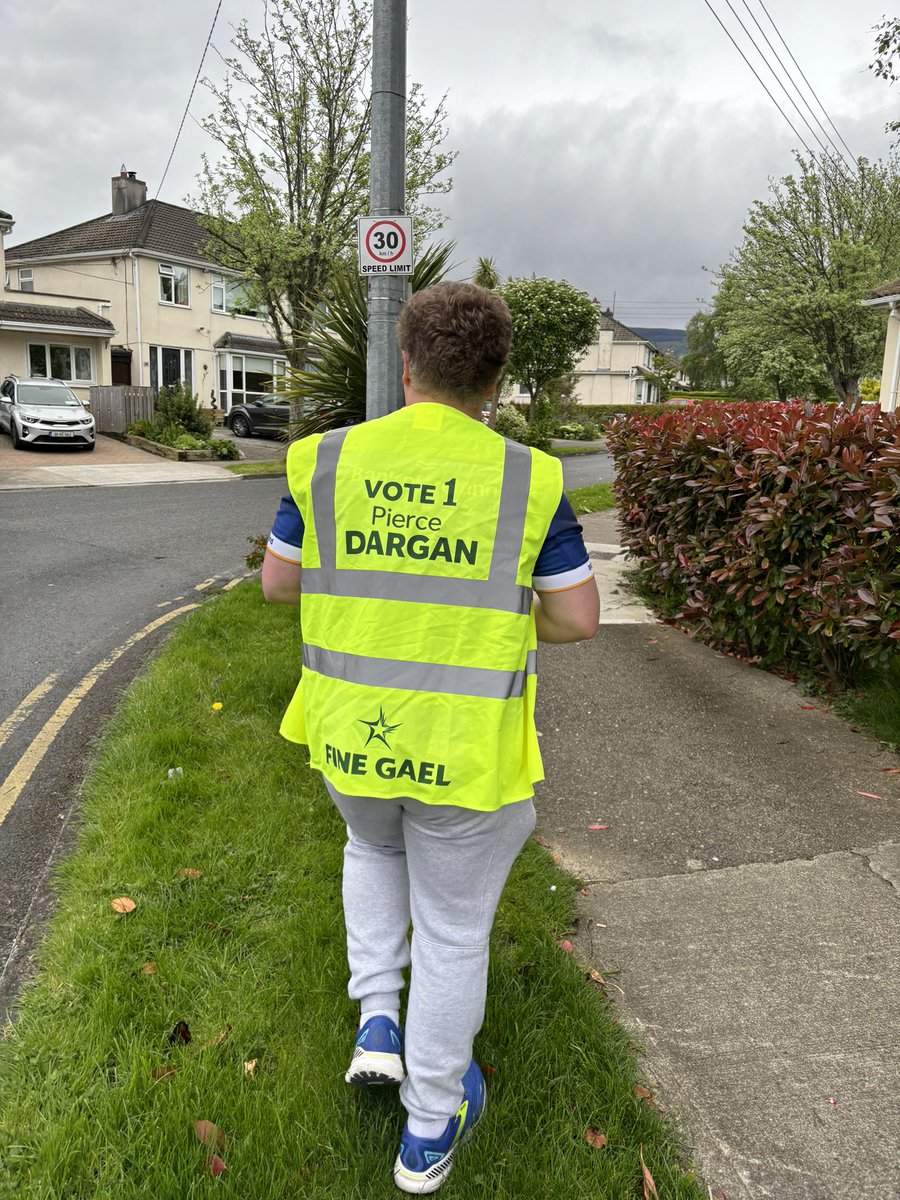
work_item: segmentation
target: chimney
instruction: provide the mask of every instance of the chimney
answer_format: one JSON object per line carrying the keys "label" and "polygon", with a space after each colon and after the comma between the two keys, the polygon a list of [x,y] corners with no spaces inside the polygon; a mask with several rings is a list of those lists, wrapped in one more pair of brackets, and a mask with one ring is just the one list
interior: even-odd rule
{"label": "chimney", "polygon": [[4,239],[12,230],[15,223],[10,214],[0,210],[0,297],[5,289],[5,283],[6,273],[5,262]]}
{"label": "chimney", "polygon": [[147,200],[147,187],[145,182],[137,179],[134,171],[126,171],[124,163],[119,174],[112,178],[112,211],[114,215],[124,215],[142,206]]}

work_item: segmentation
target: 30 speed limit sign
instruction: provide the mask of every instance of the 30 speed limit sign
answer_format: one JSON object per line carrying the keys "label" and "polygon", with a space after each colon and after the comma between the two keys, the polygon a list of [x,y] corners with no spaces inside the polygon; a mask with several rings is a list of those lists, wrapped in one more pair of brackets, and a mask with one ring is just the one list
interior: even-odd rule
{"label": "30 speed limit sign", "polygon": [[360,275],[408,275],[413,273],[413,222],[410,216],[393,216],[389,217],[358,217],[358,254]]}

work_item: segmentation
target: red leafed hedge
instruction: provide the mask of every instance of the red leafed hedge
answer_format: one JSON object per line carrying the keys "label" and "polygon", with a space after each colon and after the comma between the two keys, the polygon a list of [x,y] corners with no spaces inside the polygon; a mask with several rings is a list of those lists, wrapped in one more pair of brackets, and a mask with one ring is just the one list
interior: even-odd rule
{"label": "red leafed hedge", "polygon": [[702,404],[653,416],[630,415],[619,419],[607,430],[607,441],[617,466],[616,488],[627,548],[638,558],[639,582],[706,639],[758,658],[766,666],[782,661],[804,664],[849,683],[862,667],[881,663],[900,648],[900,419],[867,406],[854,413],[832,406],[792,403],[760,405]]}

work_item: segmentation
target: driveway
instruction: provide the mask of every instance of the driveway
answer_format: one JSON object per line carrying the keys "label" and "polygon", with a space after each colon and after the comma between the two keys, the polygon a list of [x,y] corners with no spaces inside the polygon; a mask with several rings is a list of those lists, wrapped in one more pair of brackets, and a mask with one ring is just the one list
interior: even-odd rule
{"label": "driveway", "polygon": [[91,453],[70,445],[57,445],[38,446],[21,451],[13,450],[10,437],[5,433],[0,432],[0,468],[26,469],[30,467],[50,467],[54,470],[69,466],[140,464],[149,465],[160,461],[157,456],[102,435],[97,437],[95,450]]}

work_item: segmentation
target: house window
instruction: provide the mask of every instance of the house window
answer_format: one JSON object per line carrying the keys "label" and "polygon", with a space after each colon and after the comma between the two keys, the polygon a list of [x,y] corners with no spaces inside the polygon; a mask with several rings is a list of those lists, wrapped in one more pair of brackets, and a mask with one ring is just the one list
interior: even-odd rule
{"label": "house window", "polygon": [[154,346],[150,345],[150,387],[156,392],[163,387],[170,387],[182,381],[193,391],[193,351],[188,349]]}
{"label": "house window", "polygon": [[91,348],[84,346],[79,346],[29,343],[28,348],[29,375],[37,377],[53,378],[76,383],[91,382],[94,378]]}
{"label": "house window", "polygon": [[34,292],[33,268],[19,268],[18,272],[19,290],[23,292]]}
{"label": "house window", "polygon": [[228,278],[220,274],[212,274],[212,311],[260,318],[264,318],[267,312],[265,306],[251,301],[244,285],[239,281]]}
{"label": "house window", "polygon": [[220,368],[220,398],[224,412],[232,405],[244,403],[274,392],[278,385],[278,380],[283,377],[285,370],[284,360],[267,357],[231,353],[229,357],[230,361],[227,368]]}
{"label": "house window", "polygon": [[183,306],[189,306],[189,268],[160,262],[159,267],[160,302]]}

